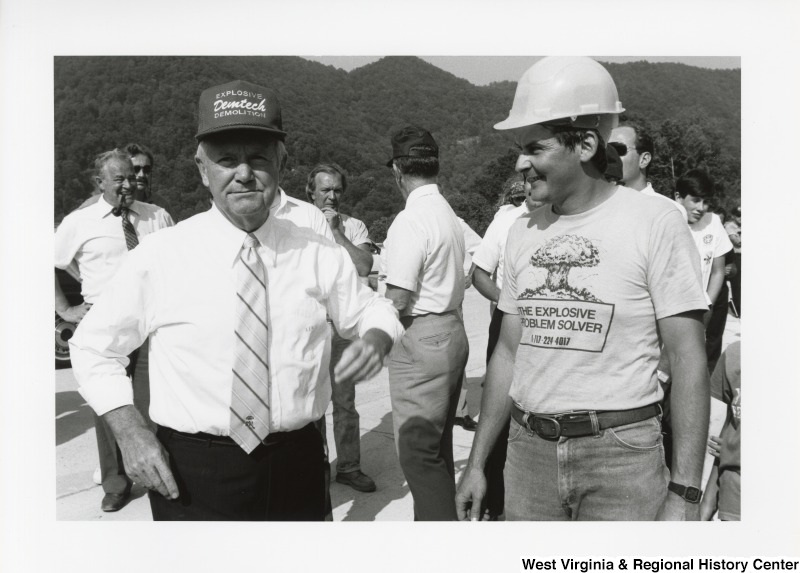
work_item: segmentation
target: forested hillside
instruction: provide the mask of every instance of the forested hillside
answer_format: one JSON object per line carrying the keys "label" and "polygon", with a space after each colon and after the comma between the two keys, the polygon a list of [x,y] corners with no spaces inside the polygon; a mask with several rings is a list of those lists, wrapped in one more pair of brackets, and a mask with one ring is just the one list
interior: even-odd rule
{"label": "forested hillside", "polygon": [[[481,234],[493,215],[501,184],[512,172],[514,160],[505,137],[491,127],[507,116],[516,84],[506,81],[479,88],[416,57],[388,57],[349,73],[297,57],[59,57],[55,59],[55,217],[57,222],[91,193],[90,161],[98,153],[134,140],[151,148],[155,155],[153,188],[171,201],[180,220],[207,208],[207,191],[202,186],[194,164],[197,97],[203,89],[239,78],[276,89],[281,102],[290,160],[282,185],[290,195],[303,198],[306,175],[318,161],[336,161],[350,173],[342,210],[366,221],[375,241],[381,241],[392,216],[402,208],[402,200],[384,163],[390,155],[389,133],[405,122],[417,123],[431,130],[440,145],[441,186],[456,211]],[[708,167],[718,184],[722,204],[738,205],[740,193],[741,70],[709,70],[678,64],[636,63],[607,65],[618,86],[627,117],[647,123],[656,136],[657,152],[651,178],[657,191],[670,194],[674,176],[695,165]]]}

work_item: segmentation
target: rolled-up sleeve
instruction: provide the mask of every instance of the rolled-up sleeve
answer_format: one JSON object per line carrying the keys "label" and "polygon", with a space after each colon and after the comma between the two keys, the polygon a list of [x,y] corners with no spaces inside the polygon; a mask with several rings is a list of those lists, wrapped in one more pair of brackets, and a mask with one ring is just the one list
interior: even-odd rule
{"label": "rolled-up sleeve", "polygon": [[127,259],[98,300],[80,323],[70,343],[70,356],[80,393],[97,414],[101,415],[116,408],[134,403],[131,382],[125,371],[129,361],[128,355],[143,344],[148,335],[149,312],[151,304],[150,286],[146,272],[142,268],[141,259],[136,251],[132,251]]}

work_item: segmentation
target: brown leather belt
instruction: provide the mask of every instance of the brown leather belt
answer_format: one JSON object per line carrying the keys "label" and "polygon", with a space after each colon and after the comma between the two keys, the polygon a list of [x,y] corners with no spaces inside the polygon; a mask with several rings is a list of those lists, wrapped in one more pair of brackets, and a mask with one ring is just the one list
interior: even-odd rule
{"label": "brown leather belt", "polygon": [[657,403],[629,410],[609,411],[578,411],[555,414],[537,414],[521,410],[514,404],[512,408],[512,418],[521,425],[537,434],[541,438],[553,440],[563,437],[578,437],[596,435],[602,430],[629,424],[645,420],[662,413],[661,406]]}

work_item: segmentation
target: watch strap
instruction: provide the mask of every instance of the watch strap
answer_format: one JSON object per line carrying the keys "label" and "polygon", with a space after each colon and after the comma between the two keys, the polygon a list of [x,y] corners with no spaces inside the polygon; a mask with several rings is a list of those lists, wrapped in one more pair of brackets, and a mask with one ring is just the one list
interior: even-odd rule
{"label": "watch strap", "polygon": [[692,486],[687,486],[670,481],[668,485],[668,490],[682,497],[687,502],[696,504],[700,502],[702,497],[702,490]]}

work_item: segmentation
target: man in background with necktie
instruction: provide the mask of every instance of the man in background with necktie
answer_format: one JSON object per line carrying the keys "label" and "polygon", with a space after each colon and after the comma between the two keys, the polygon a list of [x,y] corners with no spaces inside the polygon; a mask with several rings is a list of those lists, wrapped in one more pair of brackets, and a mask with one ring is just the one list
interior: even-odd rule
{"label": "man in background with necktie", "polygon": [[[137,183],[134,168],[130,155],[125,150],[115,149],[99,155],[95,160],[95,182],[101,194],[95,203],[83,209],[78,209],[65,217],[55,234],[55,268],[65,269],[75,262],[81,279],[81,293],[85,302],[71,308],[56,277],[55,282],[55,310],[64,320],[78,324],[103,292],[131,250],[136,248],[141,237],[174,224],[168,213],[161,208],[134,200]],[[116,511],[123,507],[129,496],[131,481],[122,464],[122,458],[111,431],[101,418],[96,417],[95,422],[102,486],[105,494],[100,506],[103,511]],[[135,401],[146,417],[147,378],[140,377],[133,391]],[[133,377],[138,344],[122,357],[127,375]]]}
{"label": "man in background with necktie", "polygon": [[[329,378],[330,336],[326,313],[344,338],[359,338],[345,351],[335,370],[338,381],[368,379],[381,369],[384,357],[404,331],[391,304],[360,283],[354,266],[343,247],[292,221],[270,215],[287,157],[279,102],[273,90],[247,82],[237,81],[207,89],[200,95],[196,161],[202,180],[214,199],[210,210],[187,219],[174,228],[142,242],[70,340],[73,367],[84,399],[108,422],[118,440],[129,475],[149,491],[154,520],[323,520],[325,514],[323,446],[314,422],[323,415],[332,397]],[[155,435],[132,404],[130,382],[124,374],[123,356],[151,335],[151,419],[158,425]]]}

